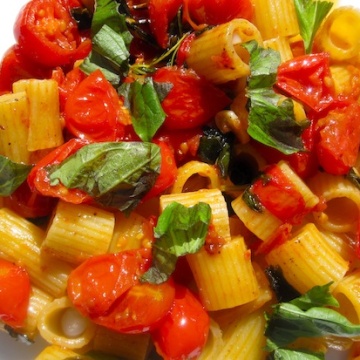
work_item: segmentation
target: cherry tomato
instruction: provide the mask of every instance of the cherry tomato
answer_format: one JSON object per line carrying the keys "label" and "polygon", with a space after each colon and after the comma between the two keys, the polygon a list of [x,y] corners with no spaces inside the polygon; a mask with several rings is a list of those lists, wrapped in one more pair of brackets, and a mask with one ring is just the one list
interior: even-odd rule
{"label": "cherry tomato", "polygon": [[298,223],[308,211],[303,197],[297,190],[295,186],[286,178],[279,167],[275,164],[267,167],[264,174],[251,185],[250,191],[256,195],[262,205],[266,208],[274,215],[284,222],[293,223]]}
{"label": "cherry tomato", "polygon": [[56,0],[32,0],[25,5],[20,12],[15,24],[14,30],[15,38],[19,45],[20,50],[27,58],[31,58],[33,61],[46,67],[52,67],[69,65],[73,64],[76,60],[86,57],[91,48],[91,42],[90,38],[82,37],[78,30],[76,21],[72,18],[68,8],[60,2]]}
{"label": "cherry tomato", "polygon": [[335,110],[331,110],[325,117],[317,122],[317,126],[319,130],[319,141],[316,146],[316,150],[320,166],[328,173],[336,175],[343,175],[347,174],[351,167],[354,166],[357,158],[360,144],[360,106],[357,102],[353,102],[352,104],[346,107]]}
{"label": "cherry tomato", "polygon": [[49,216],[52,212],[57,202],[55,198],[44,196],[36,192],[31,191],[27,182],[26,181],[18,187],[9,197],[4,198],[6,206],[20,215],[26,218],[36,218],[40,217]]}
{"label": "cherry tomato", "polygon": [[277,87],[317,112],[321,111],[328,107],[334,100],[334,91],[329,64],[329,55],[326,53],[317,53],[297,57],[283,63],[278,68]]}
{"label": "cherry tomato", "polygon": [[240,0],[236,1],[226,0],[184,0],[184,6],[188,8],[190,18],[197,23],[200,24],[216,25],[228,22],[236,18],[244,18],[248,20],[252,20],[253,10],[251,0]]}
{"label": "cherry tomato", "polygon": [[73,189],[68,189],[60,183],[54,186],[50,185],[50,181],[48,175],[47,166],[61,163],[62,161],[88,143],[87,141],[79,139],[71,139],[48,154],[35,165],[30,172],[27,179],[30,189],[43,195],[52,197],[59,198],[65,201],[77,204],[85,202],[90,202],[92,199],[90,195],[81,190],[75,188]]}
{"label": "cherry tomato", "polygon": [[27,314],[31,290],[31,286],[29,276],[25,269],[17,265],[3,259],[0,259],[0,320],[10,326],[15,328],[23,326]]}
{"label": "cherry tomato", "polygon": [[150,28],[160,46],[165,49],[169,46],[169,37],[168,30],[170,22],[175,18],[178,11],[182,3],[182,0],[150,0],[148,4],[148,8],[150,21]]}
{"label": "cherry tomato", "polygon": [[106,79],[100,70],[96,70],[87,77],[78,85],[74,89],[66,101],[64,113],[66,125],[67,129],[74,135],[82,139],[98,141],[115,141],[121,139],[124,135],[124,127],[130,120],[130,116],[125,108],[122,108],[122,103],[116,91]]}
{"label": "cherry tomato", "polygon": [[156,197],[162,193],[171,186],[175,182],[177,175],[177,168],[176,163],[173,152],[169,145],[165,142],[161,141],[153,141],[160,147],[161,157],[161,162],[160,173],[155,182],[155,183],[148,193],[144,196],[143,201]]}
{"label": "cherry tomato", "polygon": [[7,50],[2,59],[0,66],[0,92],[12,92],[12,84],[17,81],[23,79],[37,78],[40,79],[49,78],[51,74],[50,70],[40,67],[30,59],[25,58],[21,53],[19,49],[18,45],[14,45]]}
{"label": "cherry tomato", "polygon": [[133,286],[113,304],[109,313],[92,319],[94,322],[118,332],[127,333],[143,333],[154,329],[158,326],[160,322],[169,311],[173,303],[175,294],[175,288],[173,280],[171,279],[159,285],[146,283],[141,283]]}
{"label": "cherry tomato", "polygon": [[67,100],[77,86],[86,78],[86,74],[81,71],[79,67],[75,67],[67,73],[64,73],[63,69],[59,68],[55,69],[52,73],[52,79],[56,80],[59,86],[59,91],[60,109],[62,113],[65,109],[65,105]]}
{"label": "cherry tomato", "polygon": [[210,320],[208,315],[201,304],[188,288],[177,285],[175,291],[175,297],[173,305],[170,311],[165,317],[158,328],[154,330],[151,334],[153,340],[157,351],[165,360],[187,360],[197,358],[201,352],[206,342],[208,337]]}
{"label": "cherry tomato", "polygon": [[146,264],[146,259],[144,259],[140,251],[136,250],[130,250],[121,252],[104,254],[92,257],[82,263],[70,273],[69,277],[67,290],[69,298],[80,313],[91,318],[95,318],[106,314],[115,303],[115,301],[133,286],[139,282],[138,278]]}
{"label": "cherry tomato", "polygon": [[168,130],[191,129],[201,126],[210,121],[217,112],[225,108],[231,101],[224,92],[206,80],[200,77],[192,70],[173,66],[175,67],[164,67],[157,70],[153,76],[154,81],[160,83],[164,82],[173,84],[173,86],[165,98],[162,102],[162,106],[167,116],[163,126]]}

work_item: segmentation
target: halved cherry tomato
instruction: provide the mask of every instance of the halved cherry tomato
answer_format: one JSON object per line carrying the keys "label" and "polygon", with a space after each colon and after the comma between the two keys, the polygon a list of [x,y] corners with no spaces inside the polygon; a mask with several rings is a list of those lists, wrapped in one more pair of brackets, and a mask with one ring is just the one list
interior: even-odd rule
{"label": "halved cherry tomato", "polygon": [[283,63],[278,68],[277,82],[276,86],[299,101],[305,104],[315,111],[319,112],[328,107],[334,100],[334,89],[330,69],[330,61],[329,54],[325,53],[317,53],[297,57]]}
{"label": "halved cherry tomato", "polygon": [[4,198],[5,204],[6,206],[20,215],[26,218],[36,218],[40,217],[49,216],[52,212],[58,200],[52,197],[44,196],[37,192],[31,191],[27,182],[26,181],[18,187],[9,197]]}
{"label": "halved cherry tomato", "polygon": [[173,304],[175,293],[175,286],[173,280],[171,279],[159,285],[147,283],[141,283],[133,286],[122,296],[115,302],[108,313],[93,319],[94,322],[118,332],[127,333],[141,333],[153,330],[158,327],[160,322],[169,311]]}
{"label": "halved cherry tomato", "polygon": [[306,204],[303,197],[292,183],[288,179],[277,165],[275,164],[267,167],[264,174],[251,185],[250,190],[252,193],[256,195],[262,205],[274,215],[284,222],[287,222],[293,224],[298,223],[309,210],[306,208]]}
{"label": "halved cherry tomato", "polygon": [[23,55],[46,67],[51,67],[71,65],[77,60],[86,57],[91,49],[91,40],[87,37],[82,37],[78,30],[76,21],[72,18],[68,8],[60,2],[56,0],[32,0],[25,5],[20,12],[15,24],[14,33],[20,49]]}
{"label": "halved cherry tomato", "polygon": [[82,263],[70,273],[68,281],[67,294],[74,305],[84,316],[95,318],[106,314],[120,297],[133,286],[139,283],[138,278],[149,261],[144,257],[140,250],[129,250],[116,253],[110,253],[92,257]]}
{"label": "halved cherry tomato", "polygon": [[153,141],[160,147],[161,157],[160,173],[155,182],[155,183],[148,193],[144,196],[143,201],[145,201],[159,195],[171,186],[175,182],[177,175],[177,168],[176,163],[173,152],[169,145],[165,142],[161,141]]}
{"label": "halved cherry tomato", "polygon": [[23,79],[27,79],[34,78],[40,79],[49,78],[51,74],[50,70],[40,67],[31,60],[24,57],[19,50],[18,45],[14,45],[7,50],[2,59],[0,66],[0,92],[10,92],[12,89],[12,84],[16,81]]}
{"label": "halved cherry tomato", "polygon": [[236,18],[244,18],[248,20],[252,20],[253,10],[251,0],[239,0],[235,1],[229,0],[184,0],[184,6],[188,8],[190,18],[198,24],[218,25],[232,20]]}
{"label": "halved cherry tomato", "polygon": [[197,298],[193,295],[189,289],[177,284],[175,291],[175,297],[173,305],[170,311],[165,317],[158,328],[154,330],[151,334],[153,340],[157,351],[164,359],[169,360],[196,359],[201,352],[206,342],[208,337],[210,321],[208,313],[204,309],[202,305]]}
{"label": "halved cherry tomato", "polygon": [[169,37],[168,30],[170,22],[174,19],[183,1],[184,0],[150,0],[148,4],[148,8],[150,21],[150,28],[160,46],[165,49],[169,46]]}
{"label": "halved cherry tomato", "polygon": [[350,105],[343,108],[332,110],[322,119],[317,122],[317,127],[319,130],[319,141],[316,147],[316,151],[320,165],[328,173],[336,175],[345,175],[355,163],[358,154],[360,143],[360,106],[356,101]]}
{"label": "halved cherry tomato", "polygon": [[24,268],[3,259],[0,259],[0,320],[10,326],[15,328],[23,326],[25,320],[27,315],[30,295],[31,291],[31,286],[29,276],[27,272]]}
{"label": "halved cherry tomato", "polygon": [[113,86],[109,83],[100,70],[96,70],[77,85],[68,98],[65,105],[64,115],[67,129],[74,135],[83,139],[98,141],[114,141],[122,139],[125,133],[124,126],[130,122],[130,115],[122,106],[122,102]]}
{"label": "halved cherry tomato", "polygon": [[48,177],[46,166],[58,164],[88,143],[87,141],[79,139],[71,139],[48,154],[35,165],[30,172],[27,179],[31,191],[35,191],[45,196],[47,196],[59,198],[69,202],[77,204],[85,202],[90,202],[92,199],[90,195],[81,190],[75,188],[73,189],[68,189],[60,183],[56,185],[52,186]]}
{"label": "halved cherry tomato", "polygon": [[225,108],[231,101],[229,97],[221,90],[206,80],[200,77],[192,70],[174,66],[172,67],[164,67],[157,70],[153,76],[153,80],[160,83],[164,82],[171,83],[173,86],[165,98],[162,102],[162,106],[167,116],[163,126],[168,130],[191,129],[201,126],[210,121],[217,112]]}

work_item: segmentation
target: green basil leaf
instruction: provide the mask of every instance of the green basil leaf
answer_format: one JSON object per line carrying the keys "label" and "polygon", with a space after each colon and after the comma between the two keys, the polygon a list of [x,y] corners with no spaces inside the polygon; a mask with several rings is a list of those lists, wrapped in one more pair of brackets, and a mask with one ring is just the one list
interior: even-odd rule
{"label": "green basil leaf", "polygon": [[122,36],[127,47],[129,47],[133,37],[132,36],[126,24],[126,16],[119,13],[119,3],[115,0],[96,0],[95,11],[93,15],[91,30],[93,37],[105,24],[110,27],[113,31]]}
{"label": "green basil leaf", "polygon": [[243,45],[250,52],[250,65],[251,73],[248,80],[248,85],[246,90],[249,101],[248,133],[254,139],[266,145],[274,148],[285,154],[291,154],[305,150],[301,135],[304,129],[309,126],[310,122],[306,119],[301,122],[297,122],[295,118],[293,102],[290,98],[280,101],[283,98],[274,91],[273,86],[276,80],[277,69],[280,62],[280,57],[276,51],[259,47],[255,41],[251,41]]}
{"label": "green basil leaf", "polygon": [[157,225],[154,230],[156,240],[153,246],[153,263],[151,268],[143,275],[142,280],[147,282],[158,283],[166,281],[175,269],[176,262],[178,257],[188,254],[195,253],[204,245],[211,219],[211,209],[209,205],[201,202],[191,207],[187,207],[177,202],[173,202],[166,207],[159,217]]}
{"label": "green basil leaf", "polygon": [[26,180],[27,176],[32,168],[32,165],[27,165],[20,163],[16,163],[12,161],[8,158],[4,156],[0,155],[0,196],[9,196]]}
{"label": "green basil leaf", "polygon": [[276,349],[275,351],[270,354],[267,358],[267,360],[325,360],[325,355],[322,353],[314,353],[306,351],[303,351],[291,349]]}
{"label": "green basil leaf", "polygon": [[60,182],[69,189],[75,188],[80,189],[91,195],[96,201],[107,206],[115,207],[123,211],[133,209],[154,184],[160,170],[161,156],[159,147],[153,143],[135,142],[104,142],[102,143],[93,143],[85,146],[59,164],[48,168],[50,184],[55,185]]}
{"label": "green basil leaf", "polygon": [[150,141],[163,123],[166,116],[162,108],[158,94],[151,78],[145,78],[144,82],[136,81],[129,83],[123,84],[120,89],[120,94],[124,95],[125,100],[125,104],[129,109],[132,116],[132,121],[133,127],[137,135],[144,141]]}
{"label": "green basil leaf", "polygon": [[285,347],[297,339],[303,337],[307,338],[324,337],[347,338],[360,338],[360,325],[351,323],[342,315],[335,310],[325,307],[329,305],[333,306],[338,303],[332,296],[329,291],[330,283],[323,286],[317,286],[312,289],[306,294],[287,303],[280,303],[275,305],[271,314],[267,314],[267,321],[265,334],[268,338],[267,346],[269,350]]}
{"label": "green basil leaf", "polygon": [[300,29],[300,35],[302,36],[305,48],[305,53],[311,53],[313,41],[315,35],[323,20],[329,12],[334,4],[332,2],[324,1],[302,0],[294,0],[295,8]]}

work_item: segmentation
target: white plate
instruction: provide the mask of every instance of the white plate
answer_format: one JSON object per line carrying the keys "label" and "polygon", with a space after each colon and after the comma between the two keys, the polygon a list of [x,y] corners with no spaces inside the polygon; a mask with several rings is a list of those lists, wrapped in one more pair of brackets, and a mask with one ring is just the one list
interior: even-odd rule
{"label": "white plate", "polygon": [[[18,13],[20,9],[28,0],[12,0],[8,1],[4,0],[0,0],[0,58],[4,53],[15,42],[13,32],[13,27]],[[34,360],[36,356],[44,345],[44,341],[40,340],[36,341],[34,345],[29,346],[24,344],[9,337],[7,334],[0,331],[0,360]],[[357,0],[339,0],[338,5],[349,5],[358,6]],[[333,354],[330,359],[342,359],[342,357],[337,354]]]}

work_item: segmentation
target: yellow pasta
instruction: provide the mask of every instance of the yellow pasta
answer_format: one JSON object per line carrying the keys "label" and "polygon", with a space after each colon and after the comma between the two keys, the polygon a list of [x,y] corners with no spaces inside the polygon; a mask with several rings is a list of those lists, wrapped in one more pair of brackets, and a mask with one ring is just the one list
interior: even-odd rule
{"label": "yellow pasta", "polygon": [[60,346],[54,345],[49,345],[34,359],[37,360],[65,360],[71,358],[77,358],[79,354],[70,349],[67,349]]}
{"label": "yellow pasta", "polygon": [[251,23],[244,19],[234,19],[234,20],[205,31],[194,40],[191,46],[190,51],[186,59],[187,64],[192,68],[200,75],[217,84],[224,83],[244,77],[250,74],[249,61],[249,54],[241,45],[251,40],[255,40],[262,45],[262,39],[259,30]]}
{"label": "yellow pasta", "polygon": [[251,253],[246,248],[243,238],[237,237],[226,243],[215,253],[210,253],[204,248],[194,254],[187,255],[187,259],[195,279],[199,291],[199,295],[206,309],[210,311],[225,309],[241,305],[254,300],[259,296],[259,287],[251,261]]}
{"label": "yellow pasta", "polygon": [[108,252],[109,247],[112,239],[115,219],[113,213],[100,208],[84,204],[76,205],[60,201],[57,206],[52,220],[47,231],[44,241],[41,246],[42,251],[63,261],[66,261],[70,263],[77,264],[92,256]]}
{"label": "yellow pasta", "polygon": [[324,237],[314,224],[310,223],[303,226],[292,238],[276,248],[266,255],[266,260],[269,265],[280,267],[286,280],[297,290],[301,293],[304,293],[316,285],[324,285],[333,281],[333,288],[343,278],[348,270],[348,262],[341,257],[336,251],[329,246]]}

